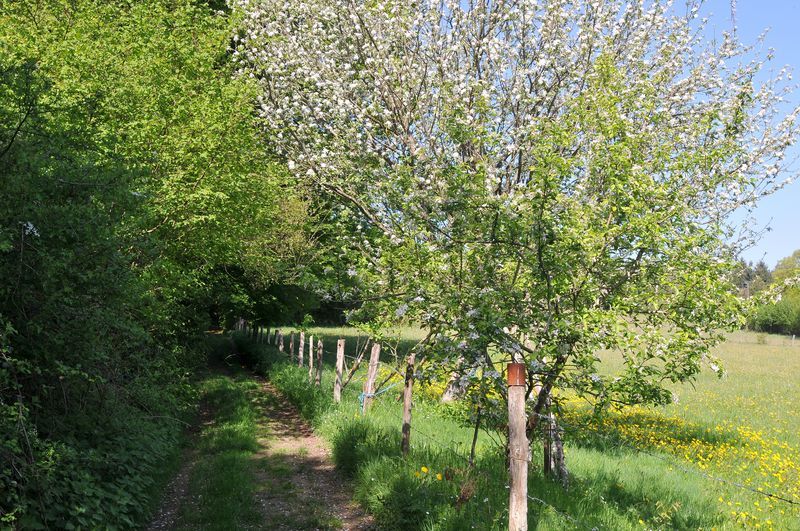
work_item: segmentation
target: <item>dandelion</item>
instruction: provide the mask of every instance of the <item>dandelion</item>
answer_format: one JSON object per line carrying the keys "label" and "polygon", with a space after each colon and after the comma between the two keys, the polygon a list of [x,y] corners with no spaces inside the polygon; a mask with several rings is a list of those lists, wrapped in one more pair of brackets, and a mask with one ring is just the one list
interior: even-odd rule
{"label": "dandelion", "polygon": [[425,474],[427,474],[429,471],[428,467],[424,466],[421,467],[421,472]]}
{"label": "dandelion", "polygon": [[436,479],[439,481],[440,481],[444,478],[443,477],[441,473],[437,473],[436,475]]}

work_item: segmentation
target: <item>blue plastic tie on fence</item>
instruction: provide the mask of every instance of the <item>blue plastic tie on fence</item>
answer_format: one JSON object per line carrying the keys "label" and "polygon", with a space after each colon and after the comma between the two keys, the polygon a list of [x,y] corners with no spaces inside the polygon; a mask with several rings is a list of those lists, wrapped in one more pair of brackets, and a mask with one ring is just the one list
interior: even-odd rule
{"label": "blue plastic tie on fence", "polygon": [[364,400],[368,397],[373,398],[378,396],[386,392],[397,385],[401,382],[396,382],[389,386],[382,389],[376,393],[368,393],[362,392],[359,396],[359,401],[361,410],[363,413],[364,405]]}

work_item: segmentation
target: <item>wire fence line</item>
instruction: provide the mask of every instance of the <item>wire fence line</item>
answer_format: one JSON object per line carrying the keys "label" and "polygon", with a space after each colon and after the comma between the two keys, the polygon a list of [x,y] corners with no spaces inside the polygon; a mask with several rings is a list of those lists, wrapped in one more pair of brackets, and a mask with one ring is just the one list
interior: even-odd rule
{"label": "wire fence line", "polygon": [[[736,481],[716,476],[695,468],[690,468],[682,465],[674,459],[658,453],[641,448],[617,436],[613,436],[602,432],[599,427],[588,423],[582,426],[573,425],[559,418],[557,424],[576,433],[585,435],[587,429],[591,430],[602,439],[608,441],[618,448],[626,448],[649,456],[664,462],[686,474],[693,474],[723,484],[737,488],[768,498],[795,506],[800,506],[800,500],[792,499],[783,494],[779,494],[752,487]],[[438,443],[435,438],[421,433],[418,428],[414,430],[445,450],[449,448]],[[380,360],[379,364],[401,376],[403,375],[394,367]],[[542,419],[551,420],[547,414],[530,413]],[[363,362],[363,356],[359,357],[345,355],[345,358],[358,361],[360,358]],[[327,351],[328,354],[335,355],[335,352]],[[383,393],[378,393],[380,386],[376,391],[376,396]],[[465,457],[455,452],[460,457]],[[382,392],[388,391],[388,387]]]}
{"label": "wire fence line", "polygon": [[[646,455],[663,462],[685,474],[690,474],[698,476],[770,499],[794,506],[800,506],[800,500],[789,498],[790,494],[770,492],[759,488],[755,488],[737,481],[720,477],[695,468],[681,465],[675,457],[641,448],[625,440],[619,435],[614,435],[603,432],[601,427],[594,424],[588,423],[579,426],[558,418],[557,425],[579,436],[585,436],[589,430],[598,437],[610,443],[612,447],[625,448]],[[430,444],[451,454],[461,460],[471,465],[469,458],[461,454],[450,445],[443,444],[438,438],[421,430],[415,426],[412,433],[425,439]],[[550,509],[576,527],[596,531],[598,527],[592,527],[540,498],[527,494],[528,499]],[[382,389],[380,388],[395,375],[391,373],[370,396],[378,396],[388,391],[398,383]],[[366,348],[360,356],[343,355],[345,359],[362,363],[365,358]],[[379,365],[402,377],[403,376],[396,367],[390,365],[383,361],[379,361]],[[549,421],[553,419],[548,415],[532,412],[530,414]],[[331,356],[339,355],[336,351],[326,349],[322,352]],[[359,399],[363,400],[364,392]]]}

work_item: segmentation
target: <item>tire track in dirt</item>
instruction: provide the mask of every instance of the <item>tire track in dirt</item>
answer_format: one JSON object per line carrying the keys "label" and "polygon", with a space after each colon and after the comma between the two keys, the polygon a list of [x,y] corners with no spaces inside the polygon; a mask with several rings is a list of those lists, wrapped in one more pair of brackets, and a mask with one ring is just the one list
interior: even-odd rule
{"label": "tire track in dirt", "polygon": [[272,529],[329,529],[366,530],[374,528],[373,520],[351,499],[352,488],[340,475],[335,468],[327,445],[318,437],[292,404],[268,381],[258,378],[262,391],[259,406],[263,412],[268,434],[267,438],[259,441],[264,449],[256,455],[263,465],[257,474],[264,489],[258,494],[260,506]]}

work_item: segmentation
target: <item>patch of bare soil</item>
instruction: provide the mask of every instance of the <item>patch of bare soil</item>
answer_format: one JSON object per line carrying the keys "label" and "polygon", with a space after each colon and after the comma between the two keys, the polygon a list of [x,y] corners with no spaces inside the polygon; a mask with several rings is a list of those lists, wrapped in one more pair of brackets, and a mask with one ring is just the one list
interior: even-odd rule
{"label": "patch of bare soil", "polygon": [[259,441],[263,448],[256,456],[259,464],[257,474],[262,487],[258,494],[259,502],[270,529],[330,529],[363,530],[374,529],[373,520],[351,499],[352,488],[335,469],[329,449],[302,418],[294,406],[268,381],[259,379],[263,391],[257,403],[264,414],[266,433]]}

